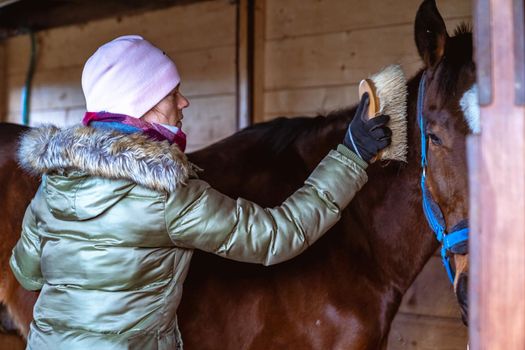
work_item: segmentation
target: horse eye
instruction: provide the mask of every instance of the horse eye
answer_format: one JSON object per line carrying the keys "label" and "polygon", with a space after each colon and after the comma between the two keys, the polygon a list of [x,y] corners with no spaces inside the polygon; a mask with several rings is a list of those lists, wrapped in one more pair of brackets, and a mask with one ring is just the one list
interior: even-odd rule
{"label": "horse eye", "polygon": [[434,134],[432,133],[428,133],[428,137],[433,144],[438,146],[442,145],[442,143],[441,139]]}

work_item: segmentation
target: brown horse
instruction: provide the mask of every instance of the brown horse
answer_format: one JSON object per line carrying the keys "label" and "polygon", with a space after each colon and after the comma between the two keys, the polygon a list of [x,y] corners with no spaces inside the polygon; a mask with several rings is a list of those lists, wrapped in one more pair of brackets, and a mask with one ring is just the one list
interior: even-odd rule
{"label": "brown horse", "polygon": [[13,322],[9,322],[3,313],[0,315],[2,328],[13,331],[13,323],[23,335],[27,334],[32,316],[33,305],[36,301],[37,293],[27,291],[19,285],[10,270],[8,262],[11,254],[11,250],[18,240],[21,228],[21,224],[25,209],[36,191],[38,183],[20,170],[15,160],[15,155],[17,144],[17,136],[25,129],[19,125],[3,124],[0,130],[0,201],[3,205],[0,217],[0,278],[0,300],[7,308]]}
{"label": "brown horse", "polygon": [[[179,313],[180,324],[187,349],[261,349],[276,348],[299,349],[385,349],[391,323],[407,289],[438,246],[421,210],[420,169],[420,137],[416,115],[416,101],[421,72],[408,83],[409,146],[408,163],[376,164],[368,168],[369,181],[344,212],[340,222],[318,242],[301,256],[277,266],[264,267],[227,261],[204,253],[195,254]],[[205,169],[201,177],[219,190],[233,197],[241,196],[267,206],[277,205],[299,187],[323,156],[341,141],[356,108],[349,108],[324,117],[281,119],[251,127],[205,149],[188,155],[192,161]],[[426,133],[431,140],[429,151],[428,185],[433,196],[441,207],[447,223],[453,224],[466,217],[468,209],[466,186],[465,136],[470,132],[459,102],[473,83],[470,34],[462,30],[449,39],[433,1],[425,1],[418,12],[416,23],[416,43],[426,66],[427,86],[423,110],[427,118]],[[37,185],[15,167],[13,159],[18,129],[4,124],[0,129],[1,156],[0,173],[4,176],[0,200],[14,207],[8,213],[2,212],[0,222],[10,222],[9,227],[2,226],[1,237],[7,237],[0,256],[3,270],[2,297],[19,326],[26,327],[31,317],[32,300],[22,300],[33,296],[15,283],[6,264],[12,246],[18,238],[21,216]]]}

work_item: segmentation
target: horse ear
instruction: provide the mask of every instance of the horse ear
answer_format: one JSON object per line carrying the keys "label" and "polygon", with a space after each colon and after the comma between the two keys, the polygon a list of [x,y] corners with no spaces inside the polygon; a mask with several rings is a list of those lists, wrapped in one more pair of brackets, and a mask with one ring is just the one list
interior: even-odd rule
{"label": "horse ear", "polygon": [[427,68],[432,68],[440,61],[444,54],[446,43],[448,36],[445,24],[436,6],[435,0],[424,0],[420,6],[417,13],[415,23],[415,39],[419,54],[425,63]]}

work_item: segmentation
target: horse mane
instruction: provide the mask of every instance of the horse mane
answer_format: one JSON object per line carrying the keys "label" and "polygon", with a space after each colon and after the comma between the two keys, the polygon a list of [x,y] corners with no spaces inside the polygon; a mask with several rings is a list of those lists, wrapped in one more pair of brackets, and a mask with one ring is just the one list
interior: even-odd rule
{"label": "horse mane", "polygon": [[279,117],[270,121],[255,124],[240,131],[236,135],[240,137],[255,137],[263,147],[267,147],[276,155],[281,154],[300,137],[305,136],[309,136],[313,133],[317,133],[328,121],[341,118],[348,119],[348,114],[354,109],[350,108],[346,108],[331,112],[325,115],[319,114],[313,117],[308,116],[288,117]]}
{"label": "horse mane", "polygon": [[472,32],[472,27],[470,23],[466,22],[462,22],[455,28],[454,32],[454,36],[468,35],[470,34],[471,36]]}

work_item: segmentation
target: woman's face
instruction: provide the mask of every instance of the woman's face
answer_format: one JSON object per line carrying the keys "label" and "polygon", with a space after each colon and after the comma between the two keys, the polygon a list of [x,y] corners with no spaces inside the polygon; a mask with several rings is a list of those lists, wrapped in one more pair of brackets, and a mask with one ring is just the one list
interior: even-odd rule
{"label": "woman's face", "polygon": [[142,119],[151,122],[176,126],[180,129],[182,127],[183,109],[189,107],[189,100],[180,93],[180,84],[154,107],[143,116]]}

